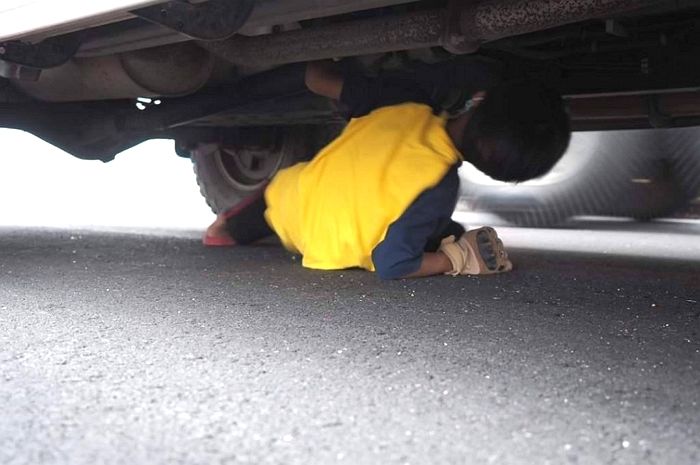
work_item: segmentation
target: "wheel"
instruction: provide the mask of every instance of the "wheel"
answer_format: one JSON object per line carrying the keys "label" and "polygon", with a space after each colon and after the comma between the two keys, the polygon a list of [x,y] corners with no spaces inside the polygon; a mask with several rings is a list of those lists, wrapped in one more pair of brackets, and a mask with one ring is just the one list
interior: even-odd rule
{"label": "wheel", "polygon": [[664,131],[664,143],[669,154],[669,160],[671,169],[685,195],[688,199],[692,200],[700,196],[700,128],[679,128]]}
{"label": "wheel", "polygon": [[696,168],[693,176],[687,174],[691,159],[697,159],[697,152],[690,139],[700,146],[700,133],[688,133],[684,144],[679,144],[677,135],[667,131],[642,130],[574,134],[570,148],[552,173],[541,179],[517,185],[488,185],[469,178],[463,180],[463,189],[470,205],[476,210],[491,212],[518,226],[536,227],[555,226],[575,215],[600,215],[630,217],[640,220],[649,220],[671,214],[694,197],[693,187],[681,182],[681,173],[696,180],[700,177],[700,169]]}
{"label": "wheel", "polygon": [[672,169],[669,158],[660,158],[655,161],[654,166],[648,176],[634,179],[631,185],[621,191],[617,202],[618,208],[610,208],[611,215],[629,217],[641,221],[649,221],[659,218],[670,216],[687,202],[689,198],[679,179],[678,172]]}
{"label": "wheel", "polygon": [[302,160],[309,159],[332,137],[333,128],[318,126],[289,126],[279,127],[238,128],[232,131],[225,141],[198,145],[190,153],[197,181],[203,196],[214,213],[222,213],[262,187],[280,169]]}

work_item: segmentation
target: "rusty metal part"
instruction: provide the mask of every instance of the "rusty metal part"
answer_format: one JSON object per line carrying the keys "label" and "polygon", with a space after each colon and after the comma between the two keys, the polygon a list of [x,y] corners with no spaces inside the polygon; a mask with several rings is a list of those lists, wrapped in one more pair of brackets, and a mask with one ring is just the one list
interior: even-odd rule
{"label": "rusty metal part", "polygon": [[194,39],[201,40],[222,40],[231,36],[239,30],[248,19],[253,9],[254,0],[210,0],[204,3],[194,4],[177,0],[151,6],[132,11],[133,14],[150,22],[160,25]]}
{"label": "rusty metal part", "polygon": [[226,41],[216,42],[206,42],[199,44],[214,54],[232,63],[242,66],[267,66],[355,55],[359,53],[369,54],[429,47],[442,44],[443,35],[444,11],[440,10],[416,12],[400,15],[339,23],[313,28],[255,37],[238,36]]}
{"label": "rusty metal part", "polygon": [[36,82],[16,81],[15,86],[33,97],[43,101],[60,102],[120,99],[155,96],[178,96],[193,93],[209,81],[215,63],[211,56],[192,43],[185,43],[103,57],[74,59],[64,65],[44,71]]}
{"label": "rusty metal part", "polygon": [[[485,0],[477,3],[453,1],[450,9],[420,10],[398,15],[375,17],[252,37],[238,36],[222,41],[197,43],[202,47],[228,62],[239,67],[244,75],[283,64],[331,58],[427,48],[442,45],[454,52],[469,52],[480,44],[509,36],[615,14],[653,5],[656,0]],[[37,82],[18,85],[37,98],[55,101],[90,100],[156,95],[180,95],[193,92],[206,83],[211,75],[211,57],[190,43],[154,49],[153,56],[150,51],[134,52],[93,61],[82,59],[57,68]],[[138,60],[138,66],[130,67],[123,60]],[[161,51],[173,51],[176,55],[160,55]],[[397,0],[375,0],[394,4]]]}
{"label": "rusty metal part", "polygon": [[12,41],[0,43],[0,59],[12,63],[33,68],[42,69],[59,66],[67,61],[74,56],[78,49],[80,44],[80,37],[68,35],[66,36],[49,38],[35,44],[21,41]]}
{"label": "rusty metal part", "polygon": [[0,77],[15,80],[35,81],[39,79],[42,70],[37,68],[28,67],[0,60]]}
{"label": "rusty metal part", "polygon": [[[416,2],[418,0],[355,0],[351,1],[343,0],[257,0],[253,9],[247,21],[238,32],[243,35],[258,35],[262,32],[270,32],[271,27],[293,23],[314,18],[321,18],[366,10]],[[107,27],[102,34],[98,34],[85,41],[78,52],[78,56],[99,56],[186,41],[188,37],[167,28],[153,24],[136,24],[128,25],[122,30],[116,32]]]}
{"label": "rusty metal part", "polygon": [[644,93],[625,95],[588,96],[571,98],[567,101],[574,129],[603,128],[607,126],[619,128],[666,127],[684,126],[684,120],[700,118],[700,90],[685,90],[680,92],[652,93]]}
{"label": "rusty metal part", "polygon": [[441,46],[454,53],[468,53],[476,51],[481,44],[506,37],[639,9],[654,4],[654,0],[487,0],[468,4],[460,1],[451,1],[447,10],[419,11],[396,16],[375,18],[336,24],[251,38],[234,37],[226,41],[202,43],[203,47],[234,64],[248,67],[267,66],[321,59]]}
{"label": "rusty metal part", "polygon": [[653,0],[486,0],[463,9],[460,17],[461,29],[465,42],[472,45],[475,50],[480,44],[503,38],[597,18],[604,18],[614,15],[650,7],[661,2]]}

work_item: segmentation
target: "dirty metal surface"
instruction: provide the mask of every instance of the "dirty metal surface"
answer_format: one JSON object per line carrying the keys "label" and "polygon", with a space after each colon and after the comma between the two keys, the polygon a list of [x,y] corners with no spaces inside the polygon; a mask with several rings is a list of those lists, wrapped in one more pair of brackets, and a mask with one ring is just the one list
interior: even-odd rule
{"label": "dirty metal surface", "polygon": [[639,0],[489,0],[465,7],[462,16],[462,32],[476,42],[486,42],[502,38],[526,33],[591,19],[600,18],[651,6],[659,1]]}

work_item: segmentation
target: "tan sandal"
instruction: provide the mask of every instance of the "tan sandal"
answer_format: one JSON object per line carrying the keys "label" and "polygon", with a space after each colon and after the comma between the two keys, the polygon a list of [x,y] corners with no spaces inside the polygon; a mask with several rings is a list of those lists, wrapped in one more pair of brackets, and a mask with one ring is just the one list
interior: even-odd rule
{"label": "tan sandal", "polygon": [[493,228],[483,227],[464,233],[457,241],[453,235],[443,240],[439,250],[446,254],[453,265],[453,270],[447,273],[454,276],[459,275],[483,275],[501,273],[511,271],[513,266],[509,259],[502,242]]}

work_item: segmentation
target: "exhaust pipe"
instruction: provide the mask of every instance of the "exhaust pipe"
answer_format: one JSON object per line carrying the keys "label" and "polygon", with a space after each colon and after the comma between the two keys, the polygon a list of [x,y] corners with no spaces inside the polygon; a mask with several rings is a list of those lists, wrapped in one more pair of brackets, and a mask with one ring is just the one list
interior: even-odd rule
{"label": "exhaust pipe", "polygon": [[[254,72],[280,65],[307,61],[441,46],[454,53],[473,53],[483,44],[499,39],[592,19],[609,17],[617,14],[654,6],[662,0],[486,0],[479,2],[452,0],[447,9],[421,10],[399,15],[379,17],[252,37],[238,35],[224,41],[212,42],[188,42],[128,52],[117,55],[77,58],[60,67],[44,70],[38,82],[14,81],[15,85],[37,99],[56,102],[133,98],[140,96],[179,96],[194,93],[211,80],[216,60],[212,54],[248,72]],[[378,2],[393,4],[408,0],[368,0],[367,4]],[[344,2],[334,0],[334,8]]]}
{"label": "exhaust pipe", "polygon": [[89,58],[76,58],[59,67],[43,70],[37,81],[13,81],[14,85],[29,95],[40,100],[54,102],[84,101],[163,96],[175,97],[194,93],[209,81],[213,73],[215,61],[211,55],[190,42],[129,52],[117,55]]}
{"label": "exhaust pipe", "polygon": [[658,0],[489,0],[463,7],[459,13],[459,29],[464,38],[464,44],[470,47],[477,48],[481,44],[503,38],[514,36],[588,20],[608,17],[627,12],[648,8],[662,2]]}
{"label": "exhaust pipe", "polygon": [[[294,23],[305,20],[332,16],[366,10],[416,2],[416,0],[257,0],[247,21],[239,31],[239,34],[255,36],[270,30],[275,26]],[[78,53],[79,57],[101,56],[149,47],[161,46],[190,40],[187,36],[178,33],[177,31],[153,24],[141,24],[137,22],[133,27],[129,27],[121,32],[95,36],[82,43]]]}
{"label": "exhaust pipe", "polygon": [[454,53],[474,53],[482,44],[504,38],[591,19],[602,18],[651,6],[661,1],[639,0],[489,0],[467,4],[459,0],[453,0],[448,9],[421,11],[395,16],[381,17],[254,37],[236,36],[228,40],[216,42],[200,42],[200,46],[231,63],[246,68],[264,68],[278,65],[305,61],[442,46]]}
{"label": "exhaust pipe", "polygon": [[366,54],[370,54],[430,47],[442,44],[443,28],[445,13],[442,9],[400,15],[367,19],[254,37],[237,36],[228,40],[216,42],[199,42],[200,46],[221,58],[244,69],[262,69],[284,64]]}

